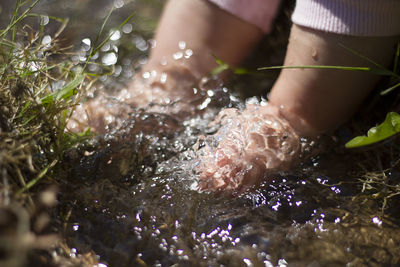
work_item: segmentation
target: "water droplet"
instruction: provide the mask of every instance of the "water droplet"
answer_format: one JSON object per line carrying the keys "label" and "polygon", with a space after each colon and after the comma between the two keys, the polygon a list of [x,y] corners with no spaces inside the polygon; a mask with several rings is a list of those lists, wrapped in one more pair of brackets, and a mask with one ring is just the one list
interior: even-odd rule
{"label": "water droplet", "polygon": [[317,61],[318,59],[318,53],[316,49],[313,49],[312,54],[313,55],[311,55],[314,60]]}
{"label": "water droplet", "polygon": [[178,47],[183,50],[184,49],[186,48],[186,42],[184,41],[180,41],[179,40]]}
{"label": "water droplet", "polygon": [[51,36],[47,35],[45,35],[42,40],[42,44],[44,45],[48,45],[50,44],[52,40]]}
{"label": "water droplet", "polygon": [[173,58],[176,60],[181,59],[183,57],[183,53],[181,52],[177,52],[173,54]]}
{"label": "water droplet", "polygon": [[127,34],[131,33],[133,29],[133,25],[129,23],[127,24],[126,24],[122,27],[122,31],[126,34]]}
{"label": "water droplet", "polygon": [[198,106],[198,109],[201,110],[205,109],[211,102],[211,98],[206,98],[202,104]]}
{"label": "water droplet", "polygon": [[119,8],[123,7],[125,3],[124,4],[124,0],[115,0],[114,5],[115,8]]}
{"label": "water droplet", "polygon": [[383,225],[382,224],[382,220],[381,220],[377,217],[373,217],[372,220],[373,223],[379,226]]}
{"label": "water droplet", "polygon": [[146,79],[150,78],[150,72],[144,72],[142,75],[143,78]]}
{"label": "water droplet", "polygon": [[121,36],[121,32],[118,30],[111,30],[110,35],[110,40],[114,41],[119,40]]}
{"label": "water droplet", "polygon": [[191,49],[187,49],[185,52],[185,58],[188,59],[189,58],[193,55],[193,51]]}
{"label": "water droplet", "polygon": [[134,43],[137,49],[143,52],[147,50],[149,47],[148,43],[140,36],[135,36],[133,39],[133,43]]}
{"label": "water droplet", "polygon": [[157,43],[156,40],[152,39],[150,39],[148,40],[148,44],[149,44],[151,49],[155,48]]}
{"label": "water droplet", "polygon": [[117,63],[117,59],[118,59],[117,55],[113,52],[105,54],[102,58],[102,63],[107,66],[111,65],[115,65],[113,64]]}
{"label": "water droplet", "polygon": [[101,51],[105,52],[110,50],[111,48],[111,44],[109,43],[104,44],[101,48]]}
{"label": "water droplet", "polygon": [[160,78],[160,82],[164,84],[167,80],[167,76],[169,76],[165,73],[162,73]]}
{"label": "water droplet", "polygon": [[91,42],[90,38],[84,38],[83,40],[82,38],[82,43],[86,44],[87,46],[91,46]]}
{"label": "water droplet", "polygon": [[253,265],[250,259],[244,258],[243,261],[246,265],[247,266],[252,267]]}
{"label": "water droplet", "polygon": [[44,15],[40,17],[40,25],[44,26],[48,24],[49,22],[49,17],[45,15]]}

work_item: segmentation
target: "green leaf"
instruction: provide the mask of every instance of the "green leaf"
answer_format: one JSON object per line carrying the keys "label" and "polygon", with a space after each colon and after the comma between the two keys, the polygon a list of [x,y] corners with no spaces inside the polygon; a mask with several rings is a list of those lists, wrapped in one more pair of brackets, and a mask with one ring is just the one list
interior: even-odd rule
{"label": "green leaf", "polygon": [[346,148],[354,148],[368,145],[373,144],[386,139],[400,132],[400,114],[393,112],[389,112],[386,117],[385,121],[379,125],[370,129],[367,134],[367,136],[357,136],[345,144]]}
{"label": "green leaf", "polygon": [[41,99],[41,103],[44,104],[50,104],[56,100],[64,99],[68,99],[69,98],[77,93],[76,87],[82,83],[85,77],[85,75],[81,73],[76,76],[75,79],[70,82],[61,89],[57,91],[47,95]]}
{"label": "green leaf", "polygon": [[248,70],[244,68],[234,68],[233,71],[234,69],[234,74],[241,75],[247,74],[251,74],[251,71]]}
{"label": "green leaf", "polygon": [[230,69],[229,65],[225,64],[220,64],[219,66],[215,68],[211,71],[211,75],[215,75],[219,74],[224,71]]}

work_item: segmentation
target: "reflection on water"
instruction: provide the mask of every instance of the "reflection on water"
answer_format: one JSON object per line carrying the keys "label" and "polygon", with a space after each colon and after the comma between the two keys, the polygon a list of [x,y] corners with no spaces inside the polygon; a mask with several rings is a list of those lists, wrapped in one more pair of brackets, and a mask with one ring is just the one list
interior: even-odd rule
{"label": "reflection on water", "polygon": [[[234,198],[195,190],[197,179],[192,167],[197,163],[190,150],[200,136],[215,132],[208,124],[221,107],[239,107],[244,105],[225,88],[221,87],[207,91],[205,107],[199,106],[203,113],[184,120],[163,114],[134,110],[129,114],[129,120],[123,121],[117,129],[67,154],[65,161],[65,171],[58,176],[61,189],[58,208],[56,212],[60,228],[72,249],[70,254],[76,257],[92,250],[103,264],[111,266],[219,266],[345,266],[365,266],[394,265],[400,262],[400,236],[398,212],[392,212],[392,216],[382,214],[380,205],[371,199],[358,197],[359,189],[354,177],[348,174],[353,167],[351,155],[339,156],[333,153],[312,159],[289,172],[272,174],[269,180],[253,190]],[[106,7],[113,5],[124,15],[138,9],[138,16],[120,30],[115,29],[120,19],[111,19],[111,25],[105,30],[114,34],[93,59],[114,68],[113,76],[102,76],[101,82],[95,89],[112,91],[123,87],[146,60],[146,55],[152,44],[151,36],[162,1],[88,1],[43,1],[39,8],[52,15],[71,13],[71,27],[64,37],[78,41],[79,54],[73,57],[76,63],[84,62],[94,42],[95,31],[101,23],[98,19],[105,16]],[[104,70],[96,64],[89,64],[88,71],[101,74]],[[183,52],[175,57],[191,56],[184,43],[178,43],[179,47]],[[9,1],[5,1],[1,3],[3,13]],[[48,23],[45,16],[42,23]],[[398,177],[394,172],[390,177]]]}

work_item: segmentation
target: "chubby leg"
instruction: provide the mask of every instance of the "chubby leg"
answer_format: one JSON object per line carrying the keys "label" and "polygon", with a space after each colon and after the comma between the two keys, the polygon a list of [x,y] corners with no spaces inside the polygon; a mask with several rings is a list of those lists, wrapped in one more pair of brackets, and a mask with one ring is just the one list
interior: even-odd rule
{"label": "chubby leg", "polygon": [[[135,76],[128,88],[115,97],[122,103],[145,109],[153,105],[153,110],[159,107],[164,107],[154,111],[176,113],[189,111],[193,108],[191,101],[197,97],[193,89],[202,77],[209,74],[217,65],[212,54],[232,65],[238,65],[251,51],[264,34],[260,29],[238,18],[207,1],[201,0],[170,0],[166,5],[156,31],[155,44],[151,50],[149,59],[139,74]],[[74,117],[76,123],[69,125],[77,130],[82,130],[87,123],[100,133],[105,131],[104,127],[107,123],[106,119],[121,113],[116,104],[111,110],[104,106],[108,99],[86,103]],[[91,118],[82,123],[82,118]]]}
{"label": "chubby leg", "polygon": [[[373,88],[381,77],[373,74],[352,71],[325,69],[283,69],[271,92],[269,99],[271,104],[281,108],[281,112],[298,132],[304,135],[315,135],[332,130],[350,118]],[[365,59],[349,51],[348,49],[354,50],[361,55],[385,67],[389,65],[393,57],[395,46],[398,40],[398,36],[384,37],[355,37],[323,32],[295,25],[292,28],[285,61],[285,66],[314,65],[320,65],[366,67],[376,67]]]}
{"label": "chubby leg", "polygon": [[[253,185],[259,183],[269,172],[287,169],[290,165],[297,162],[301,154],[301,137],[314,137],[334,129],[349,118],[356,111],[360,104],[372,89],[380,77],[372,74],[350,71],[322,69],[283,69],[270,95],[269,103],[264,107],[248,107],[243,111],[231,117],[230,121],[217,132],[214,138],[219,142],[216,147],[206,146],[199,169],[200,173],[200,188],[214,191],[218,190],[242,192]],[[373,66],[369,62],[345,49],[347,47],[383,66],[387,66],[391,60],[398,37],[359,37],[345,36],[317,31],[293,25],[285,62],[285,66],[318,65],[355,66]]]}

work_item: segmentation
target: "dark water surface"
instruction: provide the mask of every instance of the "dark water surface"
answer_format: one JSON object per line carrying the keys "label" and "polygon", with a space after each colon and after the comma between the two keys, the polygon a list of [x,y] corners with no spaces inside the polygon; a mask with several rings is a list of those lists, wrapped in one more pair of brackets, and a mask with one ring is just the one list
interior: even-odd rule
{"label": "dark water surface", "polygon": [[[396,209],[386,213],[381,212],[381,202],[360,195],[360,185],[355,174],[357,157],[352,154],[338,154],[332,152],[310,160],[288,173],[279,173],[268,178],[273,182],[262,184],[259,188],[239,196],[231,197],[210,193],[201,193],[193,189],[197,178],[193,170],[195,161],[192,157],[191,148],[200,136],[212,132],[208,124],[221,107],[236,107],[244,104],[222,86],[217,86],[207,96],[208,109],[200,116],[195,116],[184,120],[166,115],[133,110],[123,126],[66,155],[65,173],[59,175],[60,191],[60,203],[56,212],[62,232],[72,250],[71,255],[77,257],[92,250],[99,257],[99,261],[108,266],[368,266],[395,265],[400,262],[400,241],[399,214]],[[114,28],[133,10],[138,15],[109,41],[98,55],[99,61],[116,69],[112,77],[102,77],[98,90],[113,91],[124,87],[124,83],[130,80],[146,59],[152,36],[163,1],[116,1],[117,9],[107,30]],[[39,11],[58,16],[71,16],[70,28],[65,33],[66,40],[76,40],[81,54],[74,59],[78,62],[83,60],[93,39],[102,19],[112,3],[108,1],[47,1],[40,3]],[[391,179],[398,180],[398,175],[391,173]],[[264,86],[271,81],[265,80],[260,84]],[[91,71],[99,71],[94,64]]]}

